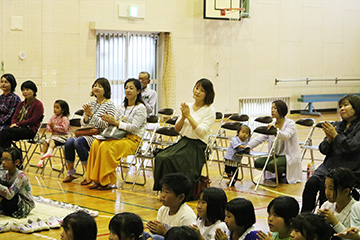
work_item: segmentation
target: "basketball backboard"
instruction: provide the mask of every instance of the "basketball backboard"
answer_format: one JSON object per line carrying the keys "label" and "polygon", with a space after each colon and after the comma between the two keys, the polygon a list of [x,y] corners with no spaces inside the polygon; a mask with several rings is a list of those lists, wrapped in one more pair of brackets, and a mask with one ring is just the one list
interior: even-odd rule
{"label": "basketball backboard", "polygon": [[242,8],[241,4],[242,0],[204,0],[204,19],[228,20],[233,20],[235,19],[240,20],[241,16],[241,13],[240,8]]}

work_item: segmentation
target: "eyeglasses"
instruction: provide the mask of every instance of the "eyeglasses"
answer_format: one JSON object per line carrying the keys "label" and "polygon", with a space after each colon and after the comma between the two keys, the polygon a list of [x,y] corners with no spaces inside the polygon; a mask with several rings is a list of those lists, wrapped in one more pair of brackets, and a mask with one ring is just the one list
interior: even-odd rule
{"label": "eyeglasses", "polygon": [[12,161],[12,159],[8,158],[1,157],[0,160],[3,161]]}

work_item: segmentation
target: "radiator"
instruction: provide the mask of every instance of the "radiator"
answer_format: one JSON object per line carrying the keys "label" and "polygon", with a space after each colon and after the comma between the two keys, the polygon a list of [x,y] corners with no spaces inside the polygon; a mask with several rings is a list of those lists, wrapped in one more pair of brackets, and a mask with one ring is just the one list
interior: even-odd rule
{"label": "radiator", "polygon": [[259,116],[271,116],[271,114],[272,102],[276,100],[280,100],[284,101],[287,105],[290,111],[289,105],[290,103],[290,97],[254,97],[256,98],[251,97],[249,98],[240,98],[239,101],[239,113],[242,114],[247,114],[250,118],[249,124],[252,129],[255,128],[261,124],[254,122],[254,119]]}
{"label": "radiator", "polygon": [[281,100],[285,102],[288,106],[289,108],[290,98],[291,97],[268,97],[262,98],[264,97],[260,97],[258,98],[240,98],[239,101],[239,113],[242,114],[246,114],[250,117],[267,116],[271,115],[271,112],[272,102],[276,100]]}

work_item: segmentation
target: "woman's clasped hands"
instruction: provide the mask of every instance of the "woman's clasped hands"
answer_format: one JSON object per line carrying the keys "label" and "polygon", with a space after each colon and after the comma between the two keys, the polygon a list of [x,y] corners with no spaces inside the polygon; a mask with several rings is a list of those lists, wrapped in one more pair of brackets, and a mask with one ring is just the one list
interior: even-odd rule
{"label": "woman's clasped hands", "polygon": [[329,140],[330,140],[334,139],[337,135],[337,133],[336,129],[330,122],[326,121],[321,124],[321,125],[326,136]]}

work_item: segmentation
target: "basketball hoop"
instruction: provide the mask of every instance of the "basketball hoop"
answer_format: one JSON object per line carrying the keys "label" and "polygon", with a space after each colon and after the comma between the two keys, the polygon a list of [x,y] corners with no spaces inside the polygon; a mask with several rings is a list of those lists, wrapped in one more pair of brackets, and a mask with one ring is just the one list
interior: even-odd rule
{"label": "basketball hoop", "polygon": [[241,11],[243,11],[246,9],[244,8],[225,8],[220,10],[220,15],[223,16],[227,16],[229,20],[230,21],[234,22],[236,21],[240,21],[241,17]]}

